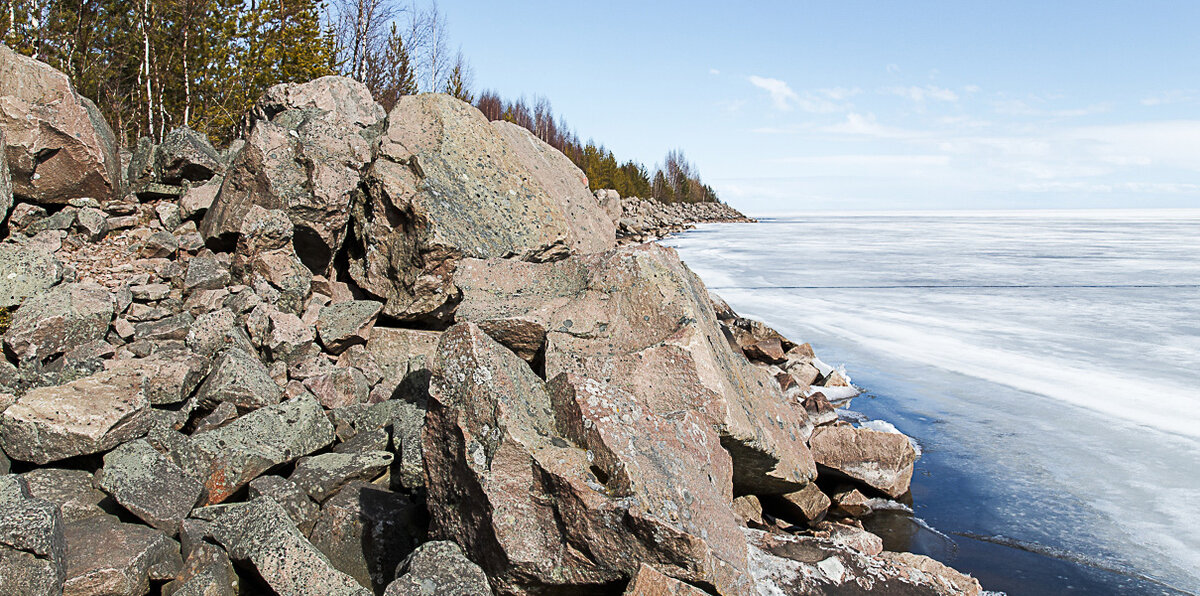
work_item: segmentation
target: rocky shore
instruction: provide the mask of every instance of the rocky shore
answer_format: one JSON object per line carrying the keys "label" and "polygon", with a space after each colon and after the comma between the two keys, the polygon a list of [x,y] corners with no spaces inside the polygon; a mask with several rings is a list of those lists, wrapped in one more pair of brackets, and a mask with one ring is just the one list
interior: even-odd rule
{"label": "rocky shore", "polygon": [[906,437],[840,421],[830,399],[855,393],[847,378],[801,344],[735,312],[707,289],[671,249],[643,241],[700,221],[745,219],[723,204],[665,205],[588,190],[584,176],[567,158],[516,125],[487,121],[475,108],[444,95],[406,96],[386,115],[361,84],[337,76],[271,88],[246,117],[245,136],[221,151],[187,128],[171,131],[158,145],[145,139],[123,157],[107,124],[61,73],[0,46],[0,320],[5,358],[0,360],[0,581],[5,593],[33,595],[438,594],[979,594],[979,582],[923,556],[891,552],[857,520],[878,503],[906,498],[917,454]]}

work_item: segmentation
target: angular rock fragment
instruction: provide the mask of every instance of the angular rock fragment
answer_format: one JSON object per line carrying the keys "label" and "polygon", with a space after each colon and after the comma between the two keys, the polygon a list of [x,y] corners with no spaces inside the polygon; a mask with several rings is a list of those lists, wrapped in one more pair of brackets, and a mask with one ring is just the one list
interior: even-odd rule
{"label": "angular rock fragment", "polygon": [[321,405],[330,409],[335,409],[367,402],[369,387],[363,374],[357,370],[352,368],[338,367],[327,373],[304,380],[304,386],[311,391]]}
{"label": "angular rock fragment", "polygon": [[239,489],[274,466],[304,456],[330,444],[334,438],[333,428],[317,402],[309,394],[250,412],[219,428],[193,435],[189,444],[206,460],[204,469],[198,471],[204,479],[205,489],[200,504],[213,504],[222,502]]}
{"label": "angular rock fragment", "polygon": [[453,279],[464,295],[455,315],[458,321],[520,321],[546,328],[545,371],[547,379],[566,371],[585,378],[606,379],[615,387],[644,398],[650,411],[661,414],[681,410],[700,413],[716,428],[734,463],[734,483],[738,493],[777,494],[797,491],[816,476],[816,467],[805,441],[812,430],[804,410],[790,404],[766,370],[751,364],[733,352],[722,334],[705,287],[671,249],[648,243],[542,265],[497,259],[463,259]]}
{"label": "angular rock fragment", "polygon": [[771,502],[778,510],[779,515],[794,523],[815,522],[823,519],[831,504],[830,499],[816,485],[811,483],[801,490],[776,497]]}
{"label": "angular rock fragment", "polygon": [[850,486],[845,485],[831,493],[831,502],[836,513],[851,517],[862,517],[870,514],[872,510],[868,498],[856,489]]}
{"label": "angular rock fragment", "polygon": [[23,478],[4,474],[0,479],[0,579],[7,593],[34,596],[61,594],[65,575],[66,551],[62,519],[57,506],[47,501],[32,496]]}
{"label": "angular rock fragment", "polygon": [[425,432],[426,483],[431,509],[434,536],[459,540],[503,591],[533,590],[566,585],[600,585],[633,575],[644,560],[668,565],[673,574],[710,584],[727,593],[746,593],[745,546],[728,503],[732,499],[731,462],[709,425],[688,412],[676,418],[661,417],[634,395],[589,379],[556,378],[549,393],[527,364],[470,323],[456,325],[443,334],[431,389]]}
{"label": "angular rock fragment", "polygon": [[46,64],[19,54],[0,44],[0,127],[5,131],[6,153],[13,194],[41,204],[65,204],[72,199],[89,197],[103,203],[118,198],[122,180],[115,136],[94,104],[76,93],[68,77]]}
{"label": "angular rock fragment", "polygon": [[335,568],[351,576],[362,585],[375,591],[382,590],[394,579],[398,564],[425,539],[426,513],[423,506],[411,502],[407,497],[361,481],[353,481],[323,504],[321,513],[310,535],[312,543],[327,556]]}
{"label": "angular rock fragment", "polygon": [[4,345],[21,359],[37,358],[44,361],[73,347],[104,337],[114,313],[111,294],[97,285],[72,283],[57,286],[44,293],[30,297],[13,313],[10,327],[4,335]]}
{"label": "angular rock fragment", "polygon": [[221,187],[223,181],[222,177],[215,177],[207,183],[190,188],[179,200],[180,216],[186,220],[206,213],[213,203]]}
{"label": "angular rock fragment", "polygon": [[397,570],[398,578],[387,587],[384,596],[425,596],[430,593],[460,596],[489,596],[493,593],[487,577],[481,568],[467,558],[456,543],[449,541],[430,541],[419,546],[404,560]]}
{"label": "angular rock fragment", "polygon": [[288,83],[271,87],[257,103],[250,117],[252,124],[244,146],[231,163],[219,193],[200,226],[201,232],[211,242],[227,242],[238,233],[244,216],[251,206],[284,210],[296,228],[295,251],[312,271],[326,274],[345,237],[352,193],[359,187],[361,170],[373,159],[372,147],[380,132],[385,115],[364,84],[342,77],[326,77],[302,84]]}
{"label": "angular rock fragment", "polygon": [[320,513],[320,507],[295,483],[288,479],[278,476],[268,475],[259,477],[250,482],[248,494],[251,499],[262,496],[272,499],[281,505],[303,535],[308,536]]}
{"label": "angular rock fragment", "polygon": [[7,160],[7,146],[3,129],[0,129],[0,222],[4,221],[13,205],[12,183]]}
{"label": "angular rock fragment", "polygon": [[185,350],[157,352],[144,358],[106,361],[105,366],[110,369],[126,369],[139,372],[144,378],[143,391],[152,405],[169,405],[183,402],[189,398],[208,372],[209,366],[207,359],[195,353]]}
{"label": "angular rock fragment", "polygon": [[205,543],[200,543],[188,553],[183,564],[183,568],[178,577],[162,587],[162,596],[239,596],[240,580],[227,555],[220,547]]}
{"label": "angular rock fragment", "polygon": [[183,181],[200,182],[208,180],[223,169],[224,165],[218,153],[211,145],[204,135],[185,127],[181,127],[172,130],[165,135],[155,154],[155,166],[160,180],[167,184],[179,184]]}
{"label": "angular rock fragment", "polygon": [[316,327],[322,344],[330,353],[339,354],[352,345],[363,344],[368,341],[374,322],[382,307],[382,303],[374,301],[355,300],[325,306],[320,312]]}
{"label": "angular rock fragment", "polygon": [[224,351],[214,364],[211,371],[196,393],[197,400],[202,403],[215,405],[220,403],[229,402],[243,409],[253,409],[279,403],[282,393],[280,389],[257,356],[237,348],[232,348]]}
{"label": "angular rock fragment", "polygon": [[625,596],[702,596],[708,593],[688,584],[662,574],[649,565],[643,564],[639,569],[636,575],[629,585],[624,593]]}
{"label": "angular rock fragment", "polygon": [[113,503],[107,495],[93,486],[93,474],[82,470],[47,468],[37,468],[21,475],[27,485],[32,496],[49,502],[58,507],[61,512],[63,523],[69,523],[89,517],[109,515],[108,510],[112,509]]}
{"label": "angular rock fragment", "polygon": [[164,318],[135,325],[134,337],[139,340],[145,340],[155,342],[160,342],[164,340],[185,340],[195,319],[189,312],[183,312]]}
{"label": "angular rock fragment", "polygon": [[282,507],[271,499],[261,497],[250,502],[231,505],[217,518],[212,530],[214,539],[226,548],[231,558],[251,564],[273,591],[281,596],[304,596],[315,594],[334,596],[370,596],[372,592],[360,585],[348,575],[334,568],[326,557],[299,533]]}
{"label": "angular rock fragment", "polygon": [[97,594],[113,596],[140,596],[149,593],[151,580],[163,580],[173,578],[182,567],[179,544],[160,531],[139,525],[123,523],[107,517],[92,517],[65,525],[64,533],[67,545],[66,574],[63,596],[91,596]]}
{"label": "angular rock fragment", "polygon": [[813,433],[810,443],[816,462],[836,474],[862,483],[895,498],[907,493],[912,476],[916,453],[905,435],[846,426],[820,427]]}
{"label": "angular rock fragment", "polygon": [[213,255],[197,255],[188,261],[184,284],[184,289],[187,294],[200,290],[213,290],[222,289],[231,284],[231,276],[228,267]]}
{"label": "angular rock fragment", "polygon": [[180,467],[144,440],[136,440],[120,446],[104,456],[104,466],[97,474],[97,484],[126,509],[150,525],[172,535],[178,533],[178,525],[190,512],[200,495],[202,486],[197,480],[186,475]]}
{"label": "angular rock fragment", "polygon": [[27,299],[44,293],[61,280],[63,272],[62,264],[48,252],[6,243],[0,245],[0,308],[12,308],[18,306]]}
{"label": "angular rock fragment", "polygon": [[384,314],[405,321],[447,321],[458,296],[451,279],[459,257],[512,257],[533,262],[560,259],[569,252],[570,228],[561,204],[532,180],[502,137],[474,107],[446,95],[424,94],[402,97],[389,114],[378,154],[366,177],[368,196],[354,204],[353,225],[355,244],[350,247],[350,274],[361,289],[385,301]]}
{"label": "angular rock fragment", "polygon": [[41,465],[74,456],[102,452],[145,433],[150,424],[150,404],[143,390],[143,380],[140,374],[127,370],[104,371],[64,385],[35,389],[28,392],[0,415],[0,440],[9,456]]}
{"label": "angular rock fragment", "polygon": [[551,197],[560,203],[570,229],[569,241],[573,251],[579,253],[594,253],[615,248],[615,224],[588,188],[587,177],[569,158],[540,139],[524,127],[502,120],[498,120],[491,123],[498,131],[517,160],[531,175],[532,180]]}
{"label": "angular rock fragment", "polygon": [[310,457],[301,458],[289,479],[315,501],[323,502],[346,484],[354,480],[371,480],[381,475],[391,464],[394,458],[393,454],[383,451],[359,453],[328,453]]}

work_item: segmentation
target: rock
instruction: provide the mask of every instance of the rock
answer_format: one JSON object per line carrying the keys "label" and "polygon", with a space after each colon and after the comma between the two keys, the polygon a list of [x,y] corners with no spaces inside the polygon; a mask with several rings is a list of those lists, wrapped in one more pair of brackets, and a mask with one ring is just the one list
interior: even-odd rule
{"label": "rock", "polygon": [[49,502],[32,496],[24,479],[13,475],[2,475],[0,479],[0,578],[7,593],[35,596],[61,594],[65,575],[66,549],[62,519],[57,506]]}
{"label": "rock", "polygon": [[126,509],[150,525],[172,535],[177,534],[179,524],[190,512],[200,495],[202,487],[198,481],[186,475],[180,467],[144,440],[136,440],[120,446],[104,456],[104,466],[97,474],[97,484]]}
{"label": "rock", "polygon": [[304,354],[319,351],[314,344],[314,335],[311,327],[294,314],[276,311],[269,314],[269,330],[266,338],[265,345],[270,356],[276,360],[283,361],[290,361]]}
{"label": "rock", "polygon": [[501,319],[497,320],[482,320],[477,323],[482,330],[495,340],[500,343],[531,364],[541,356],[544,356],[543,351],[546,341],[546,329],[537,323],[519,319]]}
{"label": "rock", "polygon": [[983,591],[978,581],[926,556],[904,552],[886,552],[880,554],[883,558],[920,572],[932,583],[936,585],[939,593],[967,596],[979,596]]}
{"label": "rock", "polygon": [[861,482],[894,498],[907,493],[917,455],[905,435],[845,426],[819,427],[811,437],[810,444],[817,463],[837,475]]}
{"label": "rock", "polygon": [[198,402],[214,406],[219,403],[229,402],[243,409],[254,409],[279,403],[282,396],[282,392],[271,376],[265,365],[253,354],[234,347],[224,351],[213,366],[212,371],[197,390],[196,397]]}
{"label": "rock", "polygon": [[107,231],[107,216],[99,208],[86,207],[79,210],[76,215],[76,227],[84,236],[88,241],[95,242],[101,239]]}
{"label": "rock", "polygon": [[178,577],[162,587],[163,596],[239,596],[240,580],[224,550],[217,546],[206,543],[199,543],[188,554]]}
{"label": "rock", "polygon": [[145,433],[150,423],[148,412],[150,404],[143,390],[142,376],[128,370],[105,371],[64,385],[34,389],[28,392],[0,415],[0,438],[8,455],[19,460],[33,462],[40,465],[74,456],[102,452]]}
{"label": "rock", "polygon": [[65,525],[64,532],[67,544],[66,577],[63,596],[90,596],[98,594],[109,596],[140,596],[149,592],[151,580],[166,580],[174,577],[182,567],[179,544],[161,532],[144,526],[124,523],[104,517],[92,517]]}
{"label": "rock", "polygon": [[776,497],[770,502],[778,510],[779,515],[796,524],[819,521],[823,519],[831,504],[830,499],[814,484],[810,484],[801,490]]}
{"label": "rock", "polygon": [[12,182],[7,161],[7,145],[5,139],[4,129],[0,128],[0,222],[3,222],[8,216],[9,212],[13,205]]}
{"label": "rock", "polygon": [[238,413],[237,407],[233,404],[229,402],[222,402],[205,415],[196,420],[194,432],[201,432],[218,428],[237,417]]}
{"label": "rock", "polygon": [[333,453],[357,454],[372,451],[384,451],[388,449],[390,436],[386,428],[379,428],[371,430],[360,431],[333,447]]}
{"label": "rock", "polygon": [[589,190],[587,176],[565,155],[544,142],[524,127],[502,120],[491,122],[517,160],[531,174],[532,180],[552,198],[560,202],[561,209],[566,216],[570,231],[569,241],[572,251],[582,253],[602,252],[616,247],[615,224]]}
{"label": "rock", "polygon": [[172,258],[178,250],[178,242],[173,234],[165,230],[157,230],[150,235],[143,243],[139,253],[144,258]]}
{"label": "rock", "polygon": [[213,255],[199,255],[188,260],[187,268],[184,280],[184,292],[190,294],[200,290],[216,290],[223,289],[232,283],[229,268]]}
{"label": "rock", "polygon": [[195,319],[189,312],[183,312],[162,319],[136,324],[134,336],[138,340],[145,340],[155,342],[161,342],[167,340],[185,340]]}
{"label": "rock", "polygon": [[211,356],[227,349],[238,349],[251,354],[254,350],[254,346],[242,326],[238,323],[235,313],[227,308],[223,308],[209,313],[205,313],[198,316],[192,326],[185,341],[188,348],[203,356]]}
{"label": "rock", "polygon": [[377,301],[356,300],[328,305],[321,309],[316,326],[322,345],[333,354],[338,354],[353,345],[366,343],[370,336],[372,327],[383,305]]}
{"label": "rock", "polygon": [[210,242],[227,243],[240,231],[241,220],[251,206],[283,209],[296,228],[295,249],[312,272],[326,274],[345,237],[352,194],[359,187],[361,171],[373,158],[372,147],[381,130],[385,113],[372,99],[366,85],[343,77],[325,77],[302,84],[288,83],[269,88],[253,109],[246,144],[230,165],[219,194],[202,221],[201,231]]}
{"label": "rock", "polygon": [[114,505],[107,495],[93,486],[93,474],[82,470],[47,468],[36,468],[21,475],[25,481],[32,496],[50,502],[60,509],[63,523],[68,523],[95,516],[107,516]]}
{"label": "rock", "polygon": [[22,360],[36,358],[44,361],[73,347],[104,337],[114,313],[111,294],[97,285],[72,283],[59,285],[42,294],[30,297],[13,313],[10,327],[4,335],[5,346]]}
{"label": "rock", "polygon": [[620,220],[622,215],[621,198],[618,192],[612,189],[602,189],[595,191],[594,196],[596,200],[614,225]]}
{"label": "rock", "polygon": [[835,409],[825,397],[822,393],[818,392],[803,398],[801,404],[808,414],[813,423],[818,426],[830,425],[838,420],[838,415]]}
{"label": "rock", "polygon": [[826,537],[835,544],[849,548],[865,555],[872,556],[879,555],[883,550],[883,543],[880,537],[858,526],[835,522],[823,522],[817,525],[815,535]]}
{"label": "rock", "polygon": [[136,285],[130,286],[130,290],[135,300],[142,302],[152,302],[161,300],[165,298],[169,295],[171,289],[169,285],[164,283],[150,283],[148,284]]}
{"label": "rock", "polygon": [[320,508],[296,483],[279,476],[269,475],[257,478],[249,483],[249,489],[248,494],[251,499],[262,496],[269,498],[280,504],[304,536],[309,535],[320,513]]}
{"label": "rock", "polygon": [[118,198],[122,181],[115,137],[95,105],[76,93],[67,76],[46,64],[17,53],[0,44],[0,127],[5,133],[7,161],[11,176],[13,194],[40,204],[65,204],[73,198],[90,197],[103,203]]}
{"label": "rock", "polygon": [[703,596],[708,593],[688,584],[662,574],[649,565],[643,563],[624,593],[625,596]]}
{"label": "rock", "polygon": [[751,524],[763,525],[763,510],[760,500],[755,495],[743,495],[734,499],[732,503],[732,509],[734,514],[741,520],[744,525]]}
{"label": "rock", "polygon": [[498,132],[478,110],[445,94],[402,96],[390,113],[378,156],[366,175],[368,197],[354,204],[353,227],[357,245],[350,247],[349,273],[360,288],[385,301],[384,314],[405,321],[447,322],[459,293],[450,281],[459,257],[493,258],[512,257],[529,261],[547,261],[561,258],[569,252],[570,228],[560,203],[534,182]]}
{"label": "rock", "polygon": [[13,308],[18,306],[28,298],[44,294],[62,279],[63,271],[62,264],[49,253],[6,243],[0,245],[0,308]]}
{"label": "rock", "polygon": [[[176,230],[182,223],[182,219],[180,215],[180,210],[176,202],[164,201],[156,205],[154,209],[159,221],[165,230],[170,231]],[[176,239],[176,248],[178,248],[178,239]]]}
{"label": "rock", "polygon": [[651,412],[662,414],[683,410],[699,413],[714,427],[733,458],[735,492],[747,494],[782,494],[800,489],[816,476],[816,467],[805,441],[812,429],[804,410],[789,403],[767,371],[734,354],[719,327],[705,287],[671,249],[654,244],[624,247],[607,253],[574,257],[556,263],[538,264],[496,259],[463,259],[453,279],[464,295],[454,317],[460,321],[519,321],[546,329],[545,368],[546,379],[566,371],[590,379],[606,379],[615,387],[645,399]]}
{"label": "rock", "polygon": [[168,405],[181,403],[188,399],[208,372],[210,366],[206,358],[189,351],[162,351],[143,358],[106,361],[105,367],[111,369],[129,369],[139,372],[144,378],[143,390],[151,405]]}
{"label": "rock", "polygon": [[786,361],[785,354],[778,338],[768,338],[743,347],[743,351],[748,358],[770,363],[776,363]]}
{"label": "rock", "polygon": [[745,546],[729,504],[732,499],[731,463],[717,436],[706,423],[689,412],[672,419],[656,415],[640,398],[596,381],[559,376],[548,391],[528,364],[484,334],[476,325],[458,324],[443,333],[432,383],[424,446],[427,489],[434,537],[458,540],[502,592],[548,589],[552,586],[602,584],[633,575],[642,561],[661,561],[676,575],[711,584],[726,593],[746,593]]}
{"label": "rock", "polygon": [[423,405],[428,386],[430,370],[441,334],[437,332],[395,328],[374,328],[370,338],[365,345],[365,352],[379,367],[384,376],[379,385],[385,388],[388,398],[402,398]]}
{"label": "rock", "polygon": [[384,596],[426,596],[431,593],[459,596],[491,596],[493,592],[483,569],[466,558],[457,544],[451,541],[430,541],[419,546],[404,560],[397,570],[398,578],[387,587]]}
{"label": "rock", "polygon": [[354,480],[373,480],[387,470],[394,458],[393,454],[383,451],[348,454],[340,453],[327,453],[315,456],[302,458],[297,462],[295,469],[289,479],[315,501],[323,502],[346,484]]}
{"label": "rock", "polygon": [[367,402],[369,387],[365,378],[362,373],[355,369],[339,367],[328,373],[306,379],[303,384],[325,408],[334,409]]}
{"label": "rock", "polygon": [[360,585],[351,577],[333,567],[325,556],[300,534],[282,507],[271,499],[261,497],[250,502],[230,506],[217,518],[212,530],[214,539],[225,547],[232,559],[245,562],[253,567],[274,592],[282,596],[306,596],[310,594],[368,596],[373,593]]}
{"label": "rock", "polygon": [[868,498],[855,488],[848,486],[842,486],[833,493],[831,499],[835,512],[851,517],[863,517],[871,513],[872,509]]}
{"label": "rock", "polygon": [[384,589],[395,577],[398,564],[424,540],[427,515],[422,505],[412,503],[407,497],[361,481],[354,481],[343,488],[323,505],[321,513],[311,533],[311,542],[327,556],[335,568],[351,576],[363,586],[376,591]]}
{"label": "rock", "polygon": [[213,204],[223,182],[222,177],[216,177],[205,184],[189,188],[179,200],[180,217],[185,220],[204,214]]}
{"label": "rock", "polygon": [[218,152],[213,148],[204,135],[185,127],[181,127],[172,130],[165,135],[155,154],[156,169],[161,181],[167,184],[179,184],[183,181],[200,182],[209,180],[216,174],[223,170],[224,165]]}
{"label": "rock", "polygon": [[200,504],[220,503],[252,480],[276,465],[291,461],[329,445],[334,439],[333,429],[318,403],[310,395],[301,396],[250,412],[219,428],[193,435],[190,443],[205,461],[205,468],[197,471],[204,479],[205,489]]}
{"label": "rock", "polygon": [[409,490],[416,490],[425,487],[424,472],[423,438],[426,409],[425,402],[415,403],[400,399],[396,399],[395,417],[392,422],[393,432],[393,444],[396,454],[397,463],[392,473],[401,486]]}

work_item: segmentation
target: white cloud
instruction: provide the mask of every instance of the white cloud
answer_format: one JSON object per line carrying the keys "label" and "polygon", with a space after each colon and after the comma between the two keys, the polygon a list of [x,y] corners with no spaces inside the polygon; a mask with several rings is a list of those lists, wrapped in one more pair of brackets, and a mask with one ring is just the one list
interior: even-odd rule
{"label": "white cloud", "polygon": [[980,86],[971,84],[973,85],[966,85],[963,89],[964,93],[972,94],[980,92],[982,90]]}
{"label": "white cloud", "polygon": [[869,167],[893,166],[910,167],[943,166],[949,165],[951,156],[931,154],[927,155],[911,154],[853,154],[847,155],[804,156],[779,158],[772,160],[773,163],[827,167]]}
{"label": "white cloud", "polygon": [[749,82],[755,86],[768,92],[775,108],[784,111],[790,110],[792,107],[789,102],[799,102],[799,98],[786,82],[778,79],[755,76],[748,77]]}
{"label": "white cloud", "polygon": [[950,89],[938,87],[931,85],[927,85],[923,87],[914,86],[904,87],[890,87],[885,89],[885,92],[902,97],[907,98],[917,103],[921,103],[927,100],[931,100],[947,102],[954,102],[958,101],[959,97],[957,93]]}
{"label": "white cloud", "polygon": [[824,132],[851,135],[857,135],[880,138],[899,139],[914,138],[924,135],[920,132],[901,129],[883,125],[878,122],[874,114],[862,114],[851,111],[843,122],[820,128]]}
{"label": "white cloud", "polygon": [[715,68],[710,68],[709,70],[709,74],[712,75],[720,75],[720,70],[719,70]]}
{"label": "white cloud", "polygon": [[1153,106],[1194,102],[1197,98],[1197,92],[1188,90],[1170,90],[1144,98],[1139,102],[1145,106]]}

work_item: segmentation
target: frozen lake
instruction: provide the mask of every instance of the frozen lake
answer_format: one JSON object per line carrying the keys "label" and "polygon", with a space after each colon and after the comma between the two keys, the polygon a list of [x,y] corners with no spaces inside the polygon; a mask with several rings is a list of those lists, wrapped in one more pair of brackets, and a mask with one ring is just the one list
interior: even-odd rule
{"label": "frozen lake", "polygon": [[915,515],[947,535],[944,545],[917,537],[915,548],[973,569],[990,590],[986,545],[1003,541],[1083,567],[1081,577],[1045,569],[1015,570],[1018,588],[1045,584],[1038,574],[1058,575],[1058,591],[1200,591],[1200,210],[1171,210],[817,215],[763,220],[758,224],[710,224],[667,241],[712,289],[743,315],[763,319],[793,339],[811,342],[826,362],[843,364],[866,395],[853,401],[852,409],[889,421],[921,443],[925,452],[914,483]]}

